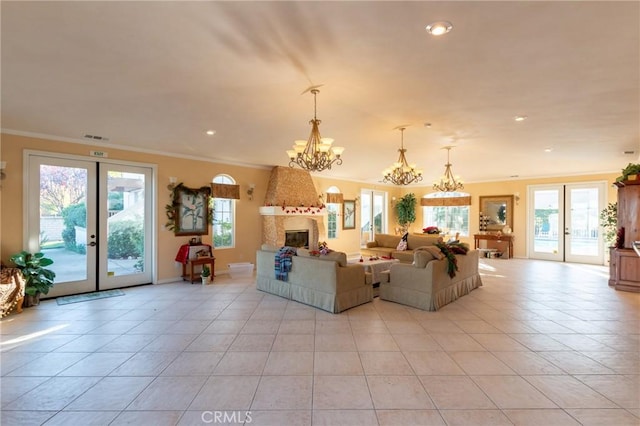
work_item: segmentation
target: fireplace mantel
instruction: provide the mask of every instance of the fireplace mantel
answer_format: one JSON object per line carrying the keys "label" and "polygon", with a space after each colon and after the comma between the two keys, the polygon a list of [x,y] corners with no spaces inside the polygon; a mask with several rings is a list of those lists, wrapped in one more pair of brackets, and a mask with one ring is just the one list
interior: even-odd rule
{"label": "fireplace mantel", "polygon": [[279,206],[263,206],[259,208],[260,214],[264,216],[323,216],[327,215],[327,211],[326,207],[309,207]]}

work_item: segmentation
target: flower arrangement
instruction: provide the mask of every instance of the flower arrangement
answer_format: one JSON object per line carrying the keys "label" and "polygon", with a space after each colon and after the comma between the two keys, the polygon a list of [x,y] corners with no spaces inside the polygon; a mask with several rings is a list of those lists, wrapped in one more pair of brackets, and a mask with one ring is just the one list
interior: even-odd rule
{"label": "flower arrangement", "polygon": [[441,232],[437,226],[428,226],[430,227],[423,228],[423,233],[432,234],[440,234],[440,232]]}

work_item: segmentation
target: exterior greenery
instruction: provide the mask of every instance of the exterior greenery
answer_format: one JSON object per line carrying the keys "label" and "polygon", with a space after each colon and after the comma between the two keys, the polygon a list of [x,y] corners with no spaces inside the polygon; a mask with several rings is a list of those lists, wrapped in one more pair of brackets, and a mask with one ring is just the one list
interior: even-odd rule
{"label": "exterior greenery", "polygon": [[49,290],[54,284],[55,272],[44,267],[53,264],[53,260],[45,257],[43,253],[30,253],[26,251],[21,252],[13,255],[10,259],[22,273],[25,279],[25,293],[34,297],[37,293],[48,294]]}
{"label": "exterior greenery", "polygon": [[108,248],[108,259],[117,259],[138,258],[142,256],[144,244],[144,236],[142,224],[136,221],[120,221],[109,223]]}
{"label": "exterior greenery", "polygon": [[65,227],[62,232],[62,236],[64,243],[66,249],[83,254],[86,253],[86,247],[83,245],[76,245],[76,233],[75,228],[76,226],[86,228],[86,207],[85,203],[79,203],[77,204],[69,205],[62,210],[62,215]]}

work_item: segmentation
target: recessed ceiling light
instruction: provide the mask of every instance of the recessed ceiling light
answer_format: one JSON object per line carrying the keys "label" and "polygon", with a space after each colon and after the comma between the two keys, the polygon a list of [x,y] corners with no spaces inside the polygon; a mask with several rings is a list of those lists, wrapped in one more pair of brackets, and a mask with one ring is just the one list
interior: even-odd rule
{"label": "recessed ceiling light", "polygon": [[545,147],[544,152],[547,152],[548,153],[553,151],[553,148],[546,148]]}
{"label": "recessed ceiling light", "polygon": [[216,134],[216,131],[214,130],[207,130],[206,133],[207,135],[212,136]]}
{"label": "recessed ceiling light", "polygon": [[450,32],[453,27],[451,23],[447,21],[439,21],[430,24],[426,26],[426,30],[433,36],[439,36]]}
{"label": "recessed ceiling light", "polygon": [[431,123],[427,122],[425,122],[424,125],[424,127],[429,128],[431,127]]}
{"label": "recessed ceiling light", "polygon": [[528,117],[524,115],[518,115],[514,117],[514,119],[516,122],[520,122],[525,121]]}

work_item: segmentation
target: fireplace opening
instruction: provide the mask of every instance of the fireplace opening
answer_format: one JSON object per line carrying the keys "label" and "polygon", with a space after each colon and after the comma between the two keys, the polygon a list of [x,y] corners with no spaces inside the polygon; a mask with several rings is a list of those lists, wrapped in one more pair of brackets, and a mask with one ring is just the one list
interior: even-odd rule
{"label": "fireplace opening", "polygon": [[308,249],[309,241],[309,230],[285,230],[285,246],[296,247],[302,247]]}

